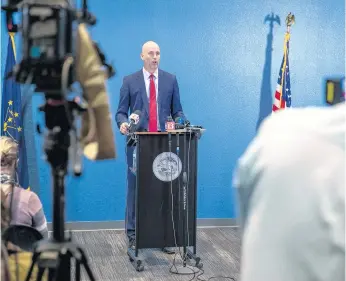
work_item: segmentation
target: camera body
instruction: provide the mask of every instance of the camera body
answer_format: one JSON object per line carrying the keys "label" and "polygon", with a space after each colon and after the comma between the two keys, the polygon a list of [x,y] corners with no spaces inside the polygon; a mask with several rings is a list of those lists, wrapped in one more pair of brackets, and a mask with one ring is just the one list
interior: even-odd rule
{"label": "camera body", "polygon": [[[86,0],[82,0],[82,9],[79,11],[72,7],[72,0],[28,0],[20,1],[17,0],[13,1],[7,1],[7,5],[2,6],[2,10],[6,11],[6,21],[8,32],[21,32],[22,41],[21,48],[22,59],[5,78],[14,77],[16,81],[22,84],[34,84],[36,87],[35,92],[43,92],[51,96],[59,96],[63,95],[65,90],[76,80],[75,67],[74,62],[68,67],[63,67],[67,59],[75,57],[75,36],[77,24],[84,23],[93,26],[96,22],[96,18],[88,12]],[[108,70],[108,79],[116,73],[110,64],[107,64],[105,56],[94,41],[95,48],[99,56],[101,62]],[[21,12],[21,25],[14,24],[13,16],[16,12]],[[65,79],[62,79],[64,74]]]}
{"label": "camera body", "polygon": [[[62,69],[64,62],[68,56],[73,56],[73,30],[72,25],[75,17],[73,11],[69,8],[67,4],[52,5],[36,4],[28,4],[24,3],[22,10],[22,60],[19,65],[17,73],[15,73],[16,79],[19,83],[25,83],[30,73],[33,75],[32,83],[36,85],[36,91],[41,92],[52,93],[56,91],[61,92]],[[73,72],[73,65],[69,69],[67,85],[64,86],[69,86],[74,82]]]}
{"label": "camera body", "polygon": [[345,77],[341,78],[334,78],[326,79],[325,86],[325,93],[326,103],[330,105],[334,105],[343,102],[345,102]]}

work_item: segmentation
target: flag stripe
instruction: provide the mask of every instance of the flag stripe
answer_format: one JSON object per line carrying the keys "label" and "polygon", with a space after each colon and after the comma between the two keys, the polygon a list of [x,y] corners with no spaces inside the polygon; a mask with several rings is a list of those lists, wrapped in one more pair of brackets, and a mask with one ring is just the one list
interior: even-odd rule
{"label": "flag stripe", "polygon": [[9,33],[10,38],[12,46],[14,56],[15,62],[16,60],[16,47],[14,38],[15,34],[16,33]]}
{"label": "flag stripe", "polygon": [[280,70],[273,102],[272,111],[274,112],[280,109],[283,109],[291,106],[291,91],[290,87],[289,58],[289,45],[290,35],[288,32],[285,34],[284,47],[284,51],[283,58],[281,63]]}
{"label": "flag stripe", "polygon": [[[17,170],[18,182],[22,187],[27,188],[29,187],[29,175],[27,161],[27,157],[23,125],[21,87],[12,77],[3,81],[3,87],[1,105],[1,135],[10,137],[18,143],[19,147],[19,161]],[[8,42],[7,54],[5,68],[5,76],[12,70],[16,63],[16,50],[14,33],[9,33]]]}

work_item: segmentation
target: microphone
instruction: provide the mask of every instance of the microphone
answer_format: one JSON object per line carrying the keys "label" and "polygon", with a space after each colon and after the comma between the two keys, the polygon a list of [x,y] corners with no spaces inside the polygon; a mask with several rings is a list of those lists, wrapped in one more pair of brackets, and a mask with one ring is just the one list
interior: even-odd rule
{"label": "microphone", "polygon": [[186,120],[184,120],[184,123],[185,127],[190,127],[191,125],[190,121]]}
{"label": "microphone", "polygon": [[167,120],[165,124],[165,127],[166,131],[174,130],[175,128],[175,123],[170,115],[169,117],[168,115]]}
{"label": "microphone", "polygon": [[203,126],[197,125],[191,125],[190,121],[187,120],[182,118],[183,117],[178,117],[176,118],[175,119],[175,129],[183,129],[198,130],[203,129]]}
{"label": "microphone", "polygon": [[185,120],[183,120],[183,123],[185,128],[196,129],[203,129],[203,126],[197,125],[193,125],[189,122],[191,121]]}
{"label": "microphone", "polygon": [[186,127],[189,127],[187,128],[198,129],[203,129],[203,126],[199,125],[190,125]]}
{"label": "microphone", "polygon": [[185,128],[185,124],[184,124],[185,122],[183,118],[181,117],[176,117],[175,120],[175,129],[183,129]]}
{"label": "microphone", "polygon": [[180,135],[177,131],[176,137],[177,141],[176,148],[176,152],[179,157],[180,146],[179,145],[179,139]]}
{"label": "microphone", "polygon": [[141,111],[140,110],[136,110],[135,112],[130,115],[129,120],[130,118],[129,128],[128,128],[130,133],[132,133],[136,127],[134,126],[138,124],[141,113]]}

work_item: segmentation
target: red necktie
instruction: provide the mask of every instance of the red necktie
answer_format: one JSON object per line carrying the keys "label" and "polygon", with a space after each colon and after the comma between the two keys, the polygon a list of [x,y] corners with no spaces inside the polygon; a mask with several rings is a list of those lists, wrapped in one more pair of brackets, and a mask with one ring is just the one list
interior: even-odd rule
{"label": "red necktie", "polygon": [[154,75],[151,74],[149,78],[150,78],[150,82],[149,89],[150,93],[149,110],[149,131],[152,132],[157,132],[158,128],[157,127],[157,109],[156,96],[156,92],[154,80]]}

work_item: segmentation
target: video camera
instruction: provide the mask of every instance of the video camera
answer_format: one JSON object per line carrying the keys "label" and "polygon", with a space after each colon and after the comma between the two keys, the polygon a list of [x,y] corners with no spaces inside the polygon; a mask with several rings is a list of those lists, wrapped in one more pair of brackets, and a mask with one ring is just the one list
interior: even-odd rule
{"label": "video camera", "polygon": [[345,102],[345,77],[341,78],[334,78],[326,79],[325,86],[325,91],[326,103],[330,105],[334,105],[343,102]]}
{"label": "video camera", "polygon": [[[21,1],[15,0],[7,2],[9,3],[1,8],[6,11],[6,24],[9,32],[16,32],[21,31],[22,35],[22,49],[21,47],[22,60],[8,76],[14,76],[19,83],[26,83],[30,74],[32,75],[31,83],[36,85],[36,92],[43,92],[51,94],[58,94],[62,93],[61,84],[63,69],[66,58],[74,54],[76,49],[74,23],[85,23],[92,26],[96,23],[96,19],[88,10],[86,0],[82,1],[82,7],[81,11],[73,9],[71,1],[33,0]],[[105,56],[101,51],[97,44],[93,42],[95,48],[103,65],[107,68],[108,78],[112,77],[115,73],[114,68],[106,62]],[[66,87],[69,87],[76,79],[74,72],[74,66],[69,67]],[[14,22],[14,13],[21,12],[21,24],[20,26]]]}
{"label": "video camera", "polygon": [[[47,160],[51,166],[53,181],[53,218],[52,223],[53,233],[49,240],[40,242],[35,245],[33,261],[26,279],[30,281],[35,263],[39,268],[38,281],[42,278],[44,271],[49,270],[49,280],[66,281],[71,280],[71,259],[76,259],[76,281],[80,280],[80,267],[84,267],[91,281],[95,280],[87,261],[86,255],[81,247],[71,242],[70,238],[65,236],[65,178],[68,168],[68,162],[71,157],[75,176],[81,176],[81,152],[91,160],[116,159],[116,152],[109,105],[105,81],[114,75],[114,68],[109,65],[97,45],[90,37],[86,26],[96,24],[96,18],[88,12],[86,0],[82,1],[82,10],[78,11],[72,7],[72,0],[24,0],[22,1],[10,1],[1,8],[6,11],[6,21],[8,32],[22,32],[21,53],[22,59],[6,77],[13,78],[19,83],[36,85],[35,92],[43,92],[45,96],[45,104],[40,107],[40,111],[45,113],[45,122],[46,126],[44,148]],[[79,82],[83,91],[83,97],[72,99],[67,95],[72,91],[73,82]],[[82,115],[80,134],[74,123],[74,117]],[[21,13],[21,25],[14,23],[14,15],[17,11]],[[78,148],[81,143],[82,149]]]}
{"label": "video camera", "polygon": [[[98,46],[90,37],[87,30],[87,26],[96,24],[96,18],[88,11],[87,0],[82,0],[82,10],[73,9],[73,0],[16,0],[9,1],[2,8],[6,13],[6,24],[9,32],[21,32],[22,37],[20,50],[22,58],[19,64],[15,65],[12,71],[6,74],[6,79],[13,78],[21,84],[32,84],[36,86],[35,92],[44,92],[47,103],[39,109],[46,113],[46,126],[50,131],[56,125],[64,129],[65,133],[74,128],[73,121],[74,116],[82,115],[81,137],[72,141],[72,144],[81,143],[83,148],[84,155],[91,160],[116,158],[116,154],[105,80],[115,75],[114,67],[106,62],[106,58]],[[83,99],[67,101],[67,96],[74,82],[79,82],[83,91]],[[54,124],[54,113],[51,117],[47,117],[47,111],[54,109],[61,119],[59,124]],[[21,24],[14,23],[14,15],[18,11],[21,16]]]}

